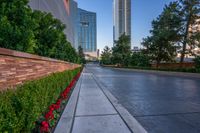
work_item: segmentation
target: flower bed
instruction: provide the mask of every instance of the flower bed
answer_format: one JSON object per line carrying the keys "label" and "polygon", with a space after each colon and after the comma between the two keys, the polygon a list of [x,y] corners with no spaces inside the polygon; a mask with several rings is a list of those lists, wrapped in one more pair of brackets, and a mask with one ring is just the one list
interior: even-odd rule
{"label": "flower bed", "polygon": [[11,90],[0,92],[0,132],[7,133],[11,132],[12,133],[16,133],[23,132],[27,133],[32,132],[38,132],[43,131],[41,132],[51,131],[56,124],[56,122],[59,118],[60,114],[62,111],[70,94],[70,92],[80,74],[81,68],[77,69],[63,72],[52,74],[46,77],[26,83],[21,86],[17,87],[16,90]]}
{"label": "flower bed", "polygon": [[60,117],[63,110],[64,110],[67,100],[68,102],[68,97],[69,97],[71,93],[70,93],[74,86],[76,82],[79,78],[80,77],[80,73],[78,73],[73,79],[63,92],[61,93],[59,98],[58,98],[56,102],[50,105],[47,112],[41,117],[39,121],[36,122],[37,124],[36,128],[34,132],[47,133],[53,131]]}

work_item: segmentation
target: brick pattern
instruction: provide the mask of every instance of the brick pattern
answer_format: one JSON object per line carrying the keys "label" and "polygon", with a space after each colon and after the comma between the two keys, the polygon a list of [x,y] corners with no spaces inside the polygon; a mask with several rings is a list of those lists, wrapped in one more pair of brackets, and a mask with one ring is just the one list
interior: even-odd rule
{"label": "brick pattern", "polygon": [[66,70],[70,70],[79,67],[80,65],[62,61],[42,57],[29,54],[10,50],[0,48],[0,91],[9,88],[13,88],[17,86],[18,85],[22,84],[26,81],[36,79],[41,77],[46,76],[52,73],[65,71]]}

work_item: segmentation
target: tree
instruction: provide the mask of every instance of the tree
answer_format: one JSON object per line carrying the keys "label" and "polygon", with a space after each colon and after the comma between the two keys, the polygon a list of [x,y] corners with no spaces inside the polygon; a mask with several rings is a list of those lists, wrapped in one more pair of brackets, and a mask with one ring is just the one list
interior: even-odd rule
{"label": "tree", "polygon": [[200,56],[198,56],[194,59],[195,65],[195,67],[199,69],[200,69]]}
{"label": "tree", "polygon": [[28,2],[28,0],[1,0],[0,3],[0,47],[2,47],[16,50],[30,52],[28,53],[32,53],[34,52],[33,50],[36,46],[36,42],[34,34],[33,29],[35,29],[37,25],[33,19],[31,13],[32,15],[32,10],[27,6]]}
{"label": "tree", "polygon": [[36,41],[37,39],[37,47],[35,47],[34,52],[35,53],[41,56],[44,56],[59,59],[66,61],[73,62],[77,63],[79,59],[78,55],[75,50],[67,40],[65,35],[64,33],[65,25],[61,23],[61,21],[57,19],[53,18],[53,16],[49,13],[47,13],[39,11],[34,11],[33,13],[33,17],[38,24],[38,27],[34,30]]}
{"label": "tree", "polygon": [[182,13],[182,29],[181,33],[182,35],[182,39],[180,40],[182,43],[182,47],[181,58],[180,62],[184,62],[184,60],[186,52],[187,45],[187,43],[190,48],[191,46],[191,49],[195,47],[196,41],[197,40],[199,35],[198,36],[198,31],[194,32],[191,29],[190,31],[191,26],[195,25],[200,24],[200,22],[196,20],[199,19],[200,19],[199,15],[200,13],[200,1],[198,0],[179,0],[181,8],[180,12]]}
{"label": "tree", "polygon": [[67,40],[64,33],[65,25],[59,20],[54,18],[51,14],[39,11],[32,11],[28,4],[28,0],[1,0],[0,3],[0,47],[26,52],[39,55],[58,59],[66,61],[75,62],[79,61],[78,55],[75,50]]}
{"label": "tree", "polygon": [[80,45],[78,48],[78,53],[80,60],[81,63],[84,64],[86,63],[85,56],[84,51],[83,53],[83,49]]}
{"label": "tree", "polygon": [[131,61],[130,64],[131,66],[144,67],[149,67],[150,65],[150,60],[147,54],[145,54],[141,52],[137,53],[133,53],[131,57]]}
{"label": "tree", "polygon": [[105,46],[101,55],[101,63],[107,65],[112,64],[111,60],[112,54],[112,53],[111,49],[107,46]]}
{"label": "tree", "polygon": [[35,53],[41,56],[45,56],[55,58],[60,56],[57,54],[61,53],[59,52],[62,51],[63,47],[58,46],[60,45],[64,45],[65,42],[66,44],[66,39],[63,31],[64,31],[65,26],[58,20],[53,18],[53,16],[52,15],[48,13],[44,13],[40,11],[34,11],[33,16],[37,22],[39,26],[35,29],[35,37],[37,41],[37,46],[35,49]]}
{"label": "tree", "polygon": [[128,36],[124,34],[122,34],[119,38],[119,40],[117,41],[115,41],[115,45],[112,50],[113,52],[112,51],[113,56],[112,54],[113,58],[112,56],[113,63],[122,65],[123,66],[127,66],[129,64],[130,60],[131,51],[130,36]]}
{"label": "tree", "polygon": [[181,28],[181,18],[179,12],[179,8],[178,2],[171,2],[167,7],[166,5],[163,11],[156,20],[153,20],[152,25],[152,30],[150,31],[151,35],[151,36],[144,39],[143,40],[142,44],[146,49],[152,60],[156,60],[157,64],[158,64],[162,61],[168,62],[169,61],[173,61],[176,55],[176,50],[178,45],[177,42],[180,38],[180,36],[179,32]]}

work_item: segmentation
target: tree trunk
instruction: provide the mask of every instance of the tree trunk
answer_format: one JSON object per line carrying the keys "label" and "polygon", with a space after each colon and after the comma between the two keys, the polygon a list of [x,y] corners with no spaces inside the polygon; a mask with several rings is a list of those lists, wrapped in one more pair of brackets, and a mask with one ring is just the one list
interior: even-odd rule
{"label": "tree trunk", "polygon": [[161,61],[159,60],[161,59],[157,59],[156,64],[156,69],[158,69]]}
{"label": "tree trunk", "polygon": [[[180,59],[180,63],[183,63],[184,62],[184,58],[185,58],[186,45],[187,45],[186,41],[183,42],[183,48],[181,53],[181,59]],[[184,39],[185,40],[185,39]]]}
{"label": "tree trunk", "polygon": [[183,47],[181,55],[180,63],[183,63],[184,61],[186,49],[188,37],[190,36],[188,36],[189,34],[189,30],[191,18],[191,14],[190,14],[187,20],[186,29],[184,36],[183,45]]}

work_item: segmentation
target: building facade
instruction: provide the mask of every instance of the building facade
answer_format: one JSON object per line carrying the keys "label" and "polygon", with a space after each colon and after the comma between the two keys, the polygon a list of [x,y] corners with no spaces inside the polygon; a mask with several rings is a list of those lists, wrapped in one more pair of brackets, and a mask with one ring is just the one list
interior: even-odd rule
{"label": "building facade", "polygon": [[125,34],[130,36],[131,38],[131,0],[113,0],[113,23],[114,21],[113,28],[113,41],[118,40],[118,39],[121,35],[125,33]]}
{"label": "building facade", "polygon": [[79,8],[78,11],[77,29],[78,38],[77,39],[78,45],[82,47],[84,52],[85,53],[89,54],[90,53],[95,53],[97,50],[97,35],[96,18],[96,13],[87,11]]}
{"label": "building facade", "polygon": [[78,3],[73,0],[30,0],[29,5],[33,10],[38,10],[50,13],[57,19],[59,19],[66,27],[64,31],[66,35],[67,40],[69,41],[76,50],[78,50],[78,46],[82,47],[85,54],[93,57],[97,57],[97,36],[96,17],[96,13],[87,11],[82,9],[78,9]]}
{"label": "building facade", "polygon": [[44,11],[48,13],[50,13],[56,18],[60,20],[66,27],[64,31],[66,35],[67,40],[69,41],[76,50],[78,49],[78,45],[76,41],[77,36],[76,31],[77,31],[76,27],[77,17],[77,11],[78,9],[77,4],[78,3],[73,0],[30,0],[29,5],[32,9],[37,10]]}

